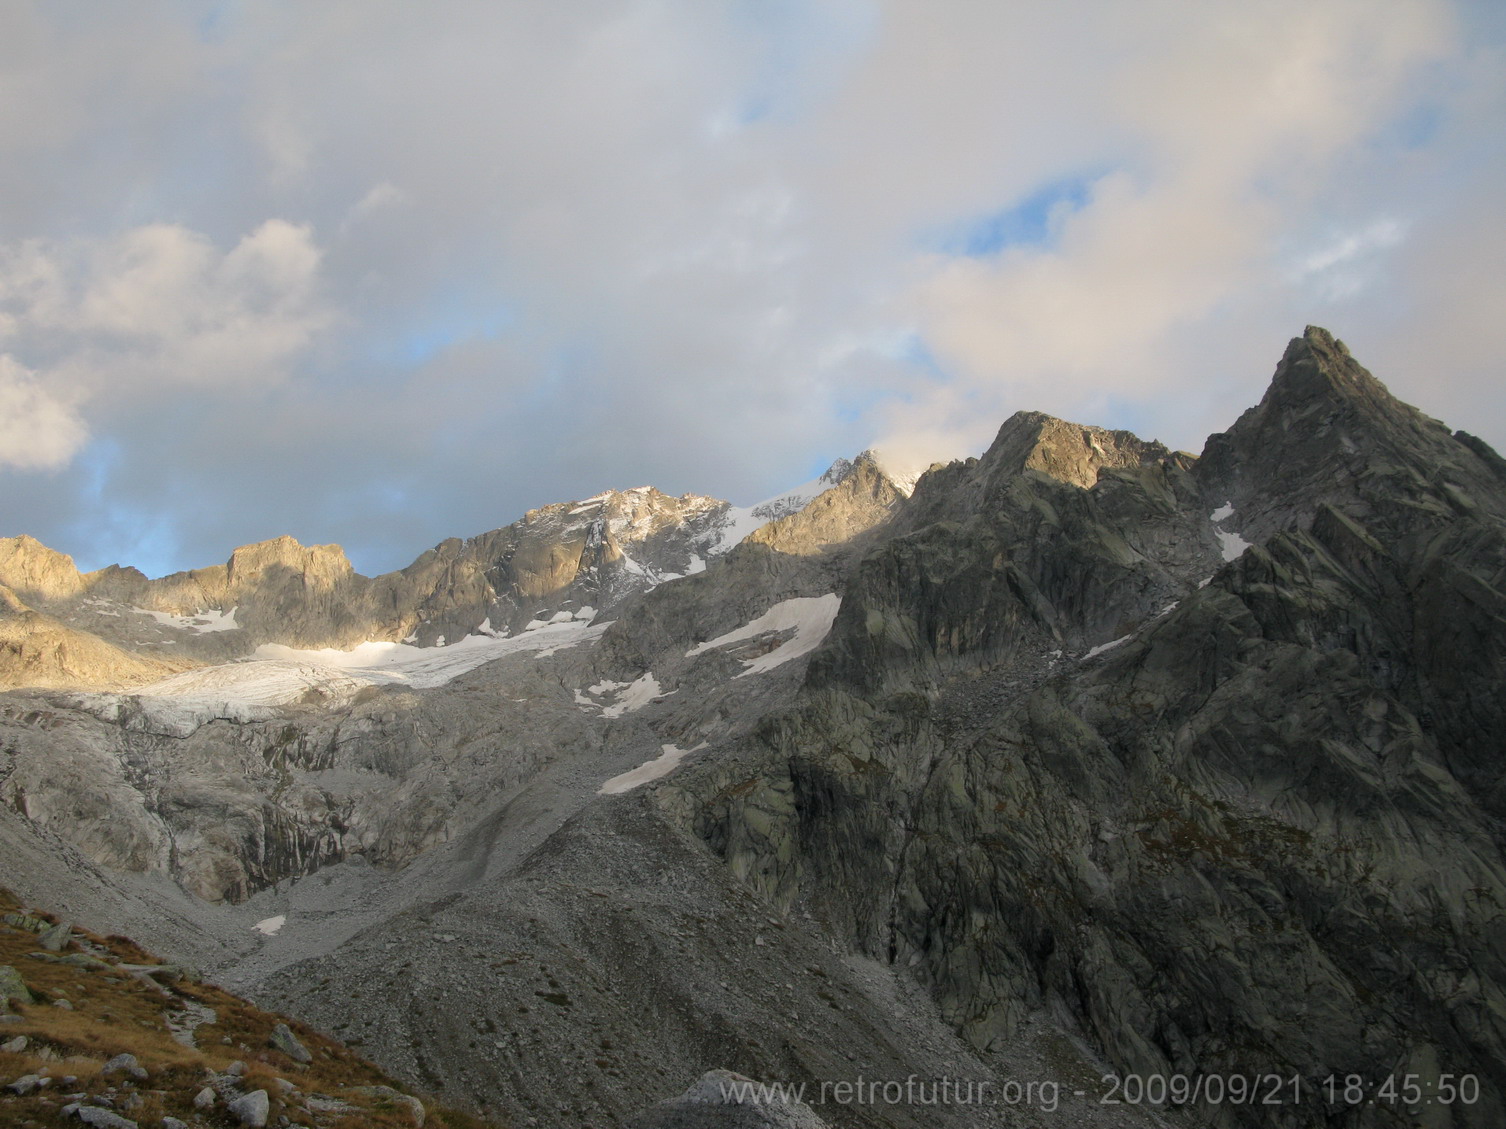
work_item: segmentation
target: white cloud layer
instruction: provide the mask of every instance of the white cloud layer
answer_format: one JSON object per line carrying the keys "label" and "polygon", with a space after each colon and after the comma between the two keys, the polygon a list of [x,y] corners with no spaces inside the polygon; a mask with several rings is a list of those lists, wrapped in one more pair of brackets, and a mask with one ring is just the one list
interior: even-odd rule
{"label": "white cloud layer", "polygon": [[263,223],[224,253],[205,236],[177,224],[148,224],[102,239],[55,242],[34,238],[0,251],[0,340],[52,361],[51,379],[77,393],[159,395],[187,387],[231,389],[281,380],[287,361],[306,349],[328,318],[315,293],[320,257],[309,229],[275,219]]}
{"label": "white cloud layer", "polygon": [[99,565],[128,550],[179,567],[220,559],[235,543],[279,533],[345,542],[367,570],[401,565],[442,536],[478,533],[545,501],[643,481],[748,500],[773,492],[876,440],[908,457],[976,452],[1008,413],[1024,407],[1137,430],[1193,450],[1258,396],[1286,340],[1309,322],[1329,325],[1403,398],[1506,443],[1502,285],[1506,33],[1491,6],[1445,0],[1214,2],[983,4],[960,0],[832,0],[795,6],[593,0],[565,5],[274,3],[144,4],[126,13],[13,1],[0,14],[0,406],[11,405],[4,454],[8,522]]}
{"label": "white cloud layer", "polygon": [[49,470],[65,465],[85,443],[88,433],[73,404],[42,387],[34,373],[24,368],[11,356],[0,353],[0,465],[26,470]]}

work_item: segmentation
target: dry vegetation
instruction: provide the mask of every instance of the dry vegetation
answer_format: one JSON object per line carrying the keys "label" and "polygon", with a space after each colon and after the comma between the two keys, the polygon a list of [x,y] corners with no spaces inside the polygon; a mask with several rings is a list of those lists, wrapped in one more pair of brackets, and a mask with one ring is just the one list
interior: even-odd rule
{"label": "dry vegetation", "polygon": [[[226,1097],[265,1089],[271,1102],[269,1126],[285,1115],[292,1124],[325,1129],[398,1129],[416,1124],[407,1102],[387,1094],[362,1091],[362,1087],[404,1088],[347,1047],[297,1021],[265,1011],[191,975],[134,975],[121,965],[162,965],[161,961],[123,936],[100,937],[75,927],[70,943],[53,957],[97,956],[103,963],[84,966],[39,958],[39,934],[34,928],[0,922],[0,963],[19,972],[36,1003],[11,1002],[0,1028],[0,1048],[23,1036],[26,1044],[19,1052],[0,1049],[0,1125],[22,1127],[55,1125],[68,1102],[106,1096],[115,1112],[143,1127],[160,1125],[163,1116],[175,1116],[193,1127],[233,1127],[241,1123],[226,1110]],[[496,1129],[497,1124],[425,1100],[427,1125],[452,1129]],[[313,1059],[303,1065],[270,1044],[273,1028],[285,1022]],[[194,1108],[193,1097],[217,1079],[222,1089],[235,1062],[245,1073],[207,1111]],[[170,1016],[181,1025],[198,1008],[213,1009],[214,1021],[196,1027],[189,1047],[174,1037]],[[120,1072],[104,1075],[105,1064],[118,1055],[133,1054],[148,1078],[133,1081]],[[22,1096],[9,1087],[28,1074],[50,1079],[49,1084]],[[10,893],[0,888],[0,916],[25,912]],[[50,914],[33,912],[42,922],[56,922]]]}

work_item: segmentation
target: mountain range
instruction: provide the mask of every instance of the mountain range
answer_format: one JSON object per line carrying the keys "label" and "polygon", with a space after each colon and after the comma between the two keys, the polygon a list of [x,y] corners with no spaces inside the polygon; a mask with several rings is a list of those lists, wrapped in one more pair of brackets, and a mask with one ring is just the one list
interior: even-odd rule
{"label": "mountain range", "polygon": [[[505,1124],[677,1126],[1501,1126],[1506,1116],[1506,464],[1489,446],[1398,401],[1329,332],[1311,327],[1287,346],[1264,397],[1194,456],[1121,432],[1017,412],[983,455],[907,477],[869,451],[756,508],[642,487],[539,508],[503,529],[437,545],[401,571],[367,579],[336,548],[279,539],[238,549],[222,564],[153,580],[128,567],[89,572],[23,534],[0,542],[0,886],[90,927],[136,940],[367,1054],[391,1075]],[[731,1101],[728,1079],[804,1087],[788,1102]],[[991,1101],[925,1101],[914,1080],[984,1086]]]}

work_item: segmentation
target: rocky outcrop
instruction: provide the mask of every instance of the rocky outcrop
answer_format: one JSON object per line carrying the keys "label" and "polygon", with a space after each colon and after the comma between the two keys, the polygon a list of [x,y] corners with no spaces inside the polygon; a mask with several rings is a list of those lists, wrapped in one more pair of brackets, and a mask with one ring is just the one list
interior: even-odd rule
{"label": "rocky outcrop", "polygon": [[0,538],[0,585],[13,591],[20,599],[40,601],[67,599],[78,595],[86,587],[71,557],[53,550],[25,534],[16,537]]}
{"label": "rocky outcrop", "polygon": [[795,512],[771,521],[749,535],[748,542],[765,545],[781,554],[809,555],[838,546],[851,547],[857,538],[878,530],[892,518],[906,497],[870,453],[865,452],[843,466],[832,486]]}
{"label": "rocky outcrop", "polygon": [[85,687],[101,689],[121,689],[168,676],[193,664],[186,661],[161,660],[131,653],[86,632],[75,630],[58,620],[27,607],[10,588],[0,587],[0,689],[24,686],[62,688]]}

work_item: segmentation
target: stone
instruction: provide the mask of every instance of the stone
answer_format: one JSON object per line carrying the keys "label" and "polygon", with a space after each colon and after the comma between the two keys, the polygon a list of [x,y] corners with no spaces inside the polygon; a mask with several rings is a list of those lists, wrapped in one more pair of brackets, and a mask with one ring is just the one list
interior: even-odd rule
{"label": "stone", "polygon": [[42,1076],[35,1074],[27,1074],[8,1084],[5,1088],[11,1092],[20,1096],[27,1096],[44,1085],[44,1080]]}
{"label": "stone", "polygon": [[209,1110],[215,1105],[217,1096],[215,1090],[209,1086],[205,1086],[198,1091],[193,1099],[193,1105],[200,1110]]}
{"label": "stone", "polygon": [[277,1023],[268,1041],[273,1048],[285,1054],[296,1062],[306,1064],[312,1062],[313,1056],[297,1038],[285,1023]]}
{"label": "stone", "polygon": [[60,922],[41,932],[38,942],[44,950],[51,952],[59,952],[66,946],[71,937],[71,925],[66,922]]}
{"label": "stone", "polygon": [[19,973],[12,965],[0,965],[0,1000],[13,1001],[24,1004],[34,1004],[36,1000]]}
{"label": "stone", "polygon": [[17,1036],[12,1039],[0,1045],[0,1050],[7,1053],[18,1054],[24,1052],[28,1044],[28,1040],[26,1036]]}
{"label": "stone", "polygon": [[109,1060],[101,1070],[101,1074],[105,1076],[116,1073],[123,1073],[134,1080],[143,1081],[149,1077],[148,1072],[142,1067],[134,1054],[122,1053]]}
{"label": "stone", "polygon": [[95,1106],[77,1106],[74,1111],[73,1116],[95,1129],[139,1129],[138,1123],[108,1110]]}
{"label": "stone", "polygon": [[173,1116],[164,1116],[160,1123],[161,1129],[190,1129],[187,1123]]}
{"label": "stone", "polygon": [[256,1090],[230,1101],[227,1106],[227,1111],[248,1129],[264,1129],[268,1121],[270,1110],[270,1100],[266,1090]]}

